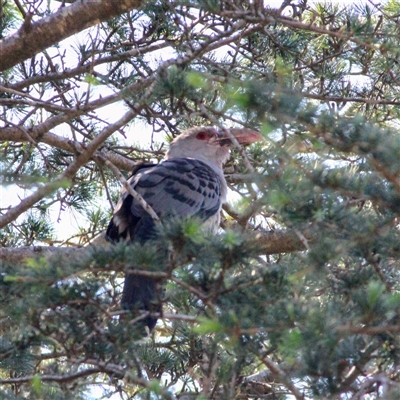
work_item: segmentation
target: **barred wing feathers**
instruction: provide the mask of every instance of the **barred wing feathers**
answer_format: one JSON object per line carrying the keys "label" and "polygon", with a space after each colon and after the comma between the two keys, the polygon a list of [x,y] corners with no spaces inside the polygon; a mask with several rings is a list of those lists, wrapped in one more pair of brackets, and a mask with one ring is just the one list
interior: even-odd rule
{"label": "barred wing feathers", "polygon": [[[204,162],[195,159],[185,158],[173,158],[162,162],[158,165],[144,164],[138,167],[128,182],[145,200],[161,218],[176,217],[180,219],[188,217],[197,217],[202,221],[216,229],[219,224],[219,215],[222,202],[223,182],[218,174]],[[122,240],[141,243],[146,242],[155,235],[155,224],[151,217],[143,208],[127,191],[123,190],[107,232],[108,239],[114,242]],[[127,274],[125,280],[121,303],[125,309],[137,308],[155,312],[161,312],[161,303],[157,293],[156,284],[152,279],[137,275]],[[156,322],[155,318],[147,317],[145,321],[148,328],[153,329]]]}

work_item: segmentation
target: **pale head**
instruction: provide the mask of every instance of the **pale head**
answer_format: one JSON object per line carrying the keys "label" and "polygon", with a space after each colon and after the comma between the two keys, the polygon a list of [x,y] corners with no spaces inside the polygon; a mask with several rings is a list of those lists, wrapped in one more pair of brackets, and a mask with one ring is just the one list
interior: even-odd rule
{"label": "pale head", "polygon": [[[171,142],[170,147],[166,155],[165,159],[180,158],[191,158],[200,160],[215,168],[222,169],[223,164],[228,160],[231,146],[232,144],[229,138],[222,132],[213,127],[195,127],[186,131],[177,137]],[[248,144],[260,140],[261,136],[257,132],[246,129],[233,128],[228,130],[233,134],[240,144]]]}

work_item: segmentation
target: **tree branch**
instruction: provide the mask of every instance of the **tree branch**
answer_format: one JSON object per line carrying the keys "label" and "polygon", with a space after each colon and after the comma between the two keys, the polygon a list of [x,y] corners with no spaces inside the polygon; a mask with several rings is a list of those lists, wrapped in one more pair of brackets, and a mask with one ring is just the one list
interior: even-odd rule
{"label": "tree branch", "polygon": [[[301,241],[294,231],[277,231],[255,232],[249,234],[251,241],[260,248],[260,254],[268,255],[301,251],[305,250]],[[45,256],[55,254],[61,254],[65,257],[77,257],[81,258],[86,252],[91,251],[91,246],[79,248],[65,247],[41,246],[25,246],[27,247],[9,248],[0,248],[0,261],[5,263],[14,264],[21,263],[26,259],[41,255]],[[95,239],[94,246],[105,246],[104,234],[101,238]]]}
{"label": "tree branch", "polygon": [[146,201],[129,183],[124,177],[115,165],[113,165],[110,161],[105,159],[104,162],[112,171],[117,178],[122,184],[127,191],[143,208],[151,217],[156,225],[161,223],[160,219],[156,213],[150,205]]}
{"label": "tree branch", "polygon": [[123,117],[113,124],[109,125],[102,130],[100,134],[95,137],[85,148],[82,147],[82,152],[76,156],[74,161],[69,165],[65,171],[61,174],[52,182],[40,187],[33,193],[21,201],[17,206],[10,208],[6,214],[0,217],[0,229],[17,218],[21,214],[26,211],[43,198],[51,194],[58,188],[71,180],[75,175],[81,166],[87,163],[101,144],[117,130],[129,122],[136,116],[136,112],[129,110]]}
{"label": "tree branch", "polygon": [[121,0],[119,1],[107,0],[91,2],[78,1],[70,6],[62,8],[57,12],[34,23],[24,23],[18,31],[0,42],[0,71],[4,71],[29,58],[35,55],[49,47],[85,29],[118,16],[124,13],[138,8],[144,2],[141,0]]}
{"label": "tree branch", "polygon": [[[63,383],[72,382],[79,378],[86,377],[97,373],[104,372],[104,369],[95,367],[97,368],[90,368],[80,371],[76,373],[56,375],[43,375],[39,376],[41,382],[52,382]],[[29,375],[15,378],[0,379],[0,384],[4,385],[7,384],[11,385],[12,384],[16,384],[29,383],[39,375],[32,376],[34,375]]]}
{"label": "tree branch", "polygon": [[47,82],[52,82],[72,78],[85,73],[94,73],[94,67],[101,65],[106,65],[118,61],[122,61],[130,59],[168,47],[172,45],[167,41],[163,42],[159,42],[149,45],[145,45],[133,48],[131,50],[94,59],[90,59],[86,64],[82,65],[80,64],[74,68],[69,68],[62,71],[50,72],[44,75],[36,75],[14,83],[9,82],[3,83],[5,87],[16,90],[20,90],[35,84]]}
{"label": "tree branch", "polygon": [[296,399],[297,400],[304,400],[304,395],[300,392],[287,375],[280,367],[279,365],[272,361],[272,359],[267,356],[266,356],[261,359],[261,361],[271,372],[277,379],[289,389],[292,394]]}

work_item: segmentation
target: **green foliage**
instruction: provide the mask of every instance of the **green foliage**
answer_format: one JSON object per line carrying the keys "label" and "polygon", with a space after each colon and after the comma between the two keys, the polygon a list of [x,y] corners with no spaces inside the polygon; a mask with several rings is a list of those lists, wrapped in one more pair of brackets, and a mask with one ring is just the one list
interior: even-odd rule
{"label": "green foliage", "polygon": [[[388,1],[384,5],[282,4],[282,14],[255,1],[153,1],[145,1],[143,6],[57,44],[0,75],[0,119],[1,217],[5,217],[25,199],[45,188],[53,189],[0,230],[0,246],[8,248],[62,244],[59,255],[0,261],[0,399],[171,399],[178,398],[215,399],[398,399],[400,289],[399,284],[400,145],[398,92],[400,83],[398,1]],[[108,226],[111,204],[117,201],[120,184],[104,160],[114,163],[127,176],[135,161],[158,162],[164,157],[164,144],[186,127],[203,124],[247,127],[261,132],[265,140],[246,149],[247,162],[236,148],[226,167],[230,207],[223,212],[223,232],[213,235],[204,233],[198,220],[164,221],[155,240],[144,245],[104,244],[67,254],[65,247],[87,244]],[[144,340],[141,320],[119,309],[124,272],[150,274],[163,284],[163,314],[152,337]],[[0,38],[6,38],[31,13],[34,22],[53,12],[54,3],[20,1],[18,7],[7,1],[0,5]],[[70,178],[58,179],[98,140],[97,151]],[[134,123],[117,128],[113,125],[126,111],[135,112]],[[266,236],[283,232],[281,242],[271,251]],[[65,233],[70,214],[77,220],[75,233]],[[148,136],[147,126],[156,137],[148,146],[141,141]],[[114,130],[114,135],[100,140],[106,130]]]}
{"label": "green foliage", "polygon": [[21,20],[18,14],[16,6],[13,4],[8,2],[4,2],[1,6],[0,23],[0,39],[3,39],[17,24]]}

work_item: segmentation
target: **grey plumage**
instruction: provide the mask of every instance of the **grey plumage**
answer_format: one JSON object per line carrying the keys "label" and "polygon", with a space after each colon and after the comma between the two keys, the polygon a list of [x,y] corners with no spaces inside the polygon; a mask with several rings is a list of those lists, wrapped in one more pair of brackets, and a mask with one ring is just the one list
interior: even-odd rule
{"label": "grey plumage", "polygon": [[[137,167],[128,182],[144,199],[161,219],[172,217],[183,219],[189,217],[197,217],[209,229],[217,230],[219,223],[219,217],[222,203],[226,201],[227,186],[225,180],[222,167],[228,158],[230,141],[213,127],[197,127],[185,132],[176,138],[171,144],[164,161],[157,165],[149,164],[142,164]],[[143,208],[124,188],[107,231],[107,239],[114,242],[125,240],[130,242],[143,243],[151,239],[156,233],[154,220]],[[157,293],[155,282],[151,278],[130,274],[126,274],[121,303],[125,309],[132,309],[136,308],[152,312],[161,312],[161,302]],[[241,131],[242,137],[236,129],[235,136],[243,143],[250,143],[259,139],[258,133],[247,131]],[[149,316],[144,321],[150,329],[154,328],[157,319]]]}
{"label": "grey plumage", "polygon": [[[146,201],[161,218],[175,215],[180,217],[195,216],[204,221],[219,211],[221,206],[222,192],[225,185],[211,168],[201,161],[193,159],[178,158],[166,160],[157,165],[142,167],[127,181]],[[118,234],[129,240],[133,240],[147,236],[148,232],[141,232],[141,224],[132,224],[130,212],[135,217],[152,220],[139,203],[132,200],[132,196],[124,190],[114,213],[113,222],[118,228]]]}

